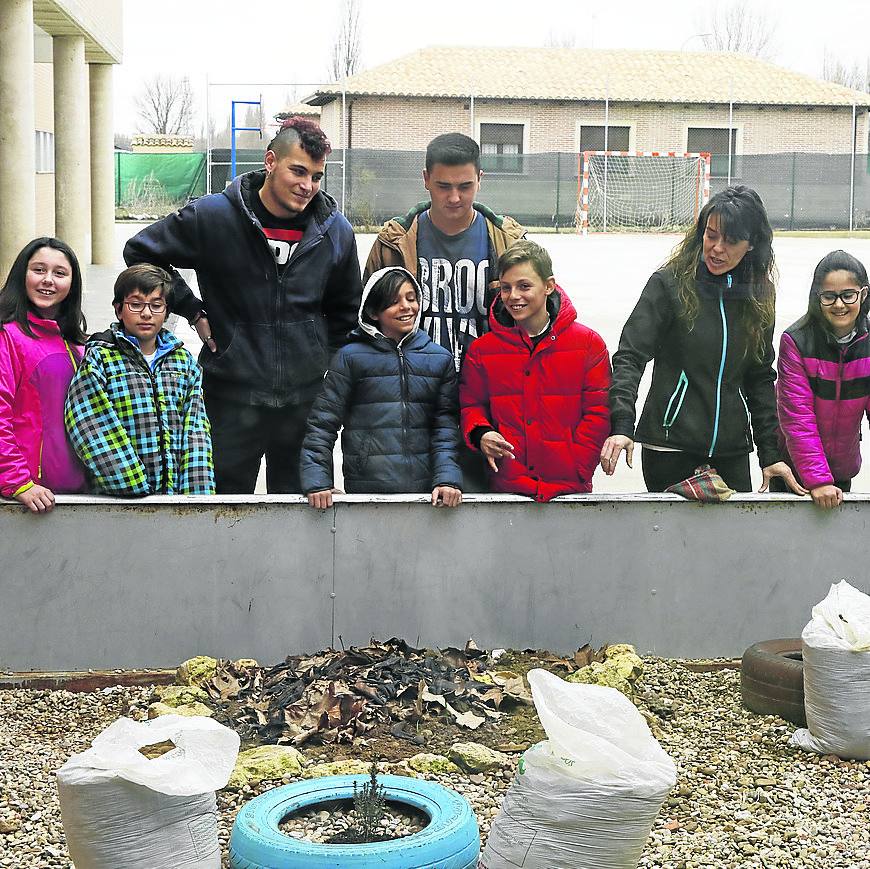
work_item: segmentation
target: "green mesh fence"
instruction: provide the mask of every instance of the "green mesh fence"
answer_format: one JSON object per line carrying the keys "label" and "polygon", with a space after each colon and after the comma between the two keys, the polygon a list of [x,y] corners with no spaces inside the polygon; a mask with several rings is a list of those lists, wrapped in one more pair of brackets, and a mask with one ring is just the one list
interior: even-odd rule
{"label": "green mesh fence", "polygon": [[149,154],[117,152],[115,156],[115,205],[131,211],[154,212],[162,209],[169,210],[205,193],[205,153]]}

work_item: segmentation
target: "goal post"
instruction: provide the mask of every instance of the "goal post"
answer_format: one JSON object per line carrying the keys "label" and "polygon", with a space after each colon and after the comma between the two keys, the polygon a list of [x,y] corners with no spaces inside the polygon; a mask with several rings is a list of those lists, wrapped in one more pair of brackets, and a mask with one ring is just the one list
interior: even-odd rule
{"label": "goal post", "polygon": [[710,196],[710,152],[663,152],[585,151],[578,154],[578,195],[575,224],[579,232],[585,235],[590,231],[677,231],[691,225]]}

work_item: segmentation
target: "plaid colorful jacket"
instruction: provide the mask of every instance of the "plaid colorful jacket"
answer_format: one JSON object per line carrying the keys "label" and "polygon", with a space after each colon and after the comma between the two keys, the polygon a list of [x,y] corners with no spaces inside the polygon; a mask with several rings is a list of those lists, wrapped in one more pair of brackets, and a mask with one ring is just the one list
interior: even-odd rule
{"label": "plaid colorful jacket", "polygon": [[201,390],[202,374],[197,362],[174,335],[164,329],[160,333],[157,353],[150,368],[134,340],[125,335],[117,323],[108,331],[94,335],[87,342],[84,359],[71,383],[65,407],[65,422],[72,444],[92,476],[98,493],[128,496],[156,494],[215,494],[211,438]]}

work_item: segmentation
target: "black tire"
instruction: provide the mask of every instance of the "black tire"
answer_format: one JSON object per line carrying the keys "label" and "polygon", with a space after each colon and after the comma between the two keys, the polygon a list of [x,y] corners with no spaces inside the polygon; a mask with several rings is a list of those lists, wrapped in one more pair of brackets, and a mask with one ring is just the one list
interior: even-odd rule
{"label": "black tire", "polygon": [[802,647],[800,638],[786,638],[759,642],[749,647],[742,656],[741,675],[741,692],[743,705],[751,711],[761,714],[778,716],[801,727],[806,727],[804,701]]}

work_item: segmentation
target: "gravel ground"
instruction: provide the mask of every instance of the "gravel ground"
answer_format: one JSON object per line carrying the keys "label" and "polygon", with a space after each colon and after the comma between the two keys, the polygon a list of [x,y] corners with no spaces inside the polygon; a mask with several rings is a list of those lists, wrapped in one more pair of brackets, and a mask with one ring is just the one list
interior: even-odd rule
{"label": "gravel ground", "polygon": [[[870,800],[870,764],[806,754],[787,745],[793,726],[776,718],[753,715],[740,706],[739,672],[692,673],[673,661],[647,659],[641,686],[653,708],[668,716],[654,720],[654,733],[679,766],[679,780],[657,819],[639,866],[643,869],[693,869],[704,866],[756,869],[807,867],[822,869],[870,869],[870,828],[867,823]],[[64,843],[53,772],[73,753],[86,749],[93,737],[111,721],[146,702],[150,689],[113,688],[90,694],[18,690],[0,691],[0,868],[71,867]],[[475,808],[483,837],[514,772],[513,765],[495,774],[432,777],[464,794]],[[281,782],[267,782],[239,793],[219,792],[220,836],[224,852],[235,813],[243,802]],[[305,751],[312,764],[331,758],[328,745]]]}

